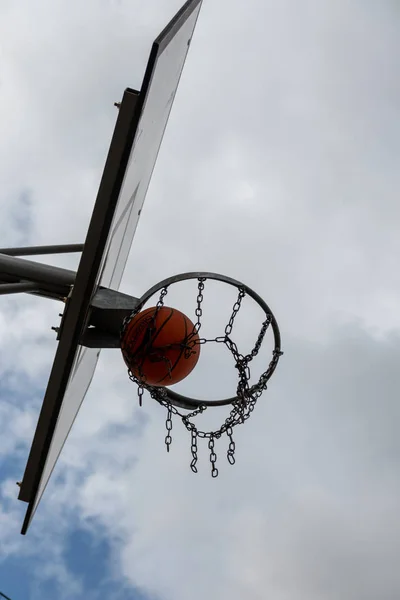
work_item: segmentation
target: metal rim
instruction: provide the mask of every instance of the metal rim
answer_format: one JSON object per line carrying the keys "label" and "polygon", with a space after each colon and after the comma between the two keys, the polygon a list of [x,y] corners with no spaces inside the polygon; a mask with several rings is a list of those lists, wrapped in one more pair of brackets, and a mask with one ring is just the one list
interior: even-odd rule
{"label": "metal rim", "polygon": [[[143,294],[139,300],[135,313],[139,312],[148,300],[155,294],[162,289],[176,283],[187,280],[203,278],[208,279],[217,280],[237,288],[242,288],[262,309],[266,315],[271,317],[271,325],[274,337],[274,344],[273,355],[281,355],[281,340],[279,328],[275,316],[267,304],[256,292],[246,285],[239,281],[221,274],[209,272],[188,272],[167,278],[156,284]],[[203,400],[189,397],[179,394],[168,388],[164,387],[167,399],[171,404],[187,410],[192,410],[202,406],[213,407],[229,405],[240,399],[236,396],[230,398],[215,400]],[[271,377],[275,369],[271,369],[268,379]],[[257,387],[256,383],[253,387],[253,389]]]}

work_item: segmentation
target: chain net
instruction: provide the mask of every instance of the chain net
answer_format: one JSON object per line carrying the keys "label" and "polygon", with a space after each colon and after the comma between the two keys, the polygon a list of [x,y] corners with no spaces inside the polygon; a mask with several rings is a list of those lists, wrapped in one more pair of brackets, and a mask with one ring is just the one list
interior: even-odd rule
{"label": "chain net", "polygon": [[[133,352],[129,357],[131,364],[139,365],[139,378],[128,368],[129,379],[137,386],[139,405],[142,406],[144,391],[148,391],[151,397],[166,409],[166,430],[165,443],[168,453],[172,442],[173,415],[179,417],[191,436],[191,459],[190,467],[194,474],[198,472],[197,464],[198,460],[198,438],[208,440],[209,459],[211,466],[211,474],[213,478],[218,477],[217,458],[214,442],[226,434],[228,441],[227,460],[230,465],[235,464],[235,442],[233,436],[233,430],[237,425],[242,424],[250,417],[254,410],[258,399],[267,388],[267,383],[276,367],[282,352],[275,349],[267,369],[260,377],[258,382],[254,385],[250,386],[250,363],[257,356],[272,320],[272,315],[266,315],[254,346],[250,353],[246,355],[241,354],[231,336],[236,317],[242,305],[242,301],[246,294],[245,289],[239,286],[237,297],[223,335],[210,339],[200,337],[202,313],[203,292],[205,287],[206,277],[199,277],[197,288],[197,305],[195,310],[196,320],[193,330],[182,343],[186,356],[191,352],[196,344],[216,343],[225,345],[233,357],[238,374],[238,383],[236,393],[236,397],[232,403],[230,413],[221,426],[216,430],[206,432],[198,429],[194,422],[195,417],[204,412],[209,406],[201,405],[192,411],[183,413],[170,402],[165,387],[150,386],[144,382],[140,368],[140,362],[149,347],[144,345],[141,357],[136,357]],[[164,304],[164,299],[168,292],[168,286],[161,289],[160,295],[149,328],[148,340],[151,345],[152,332],[155,328],[155,322],[157,313]],[[122,337],[128,325],[141,309],[136,309],[124,321],[122,329]],[[129,355],[129,346],[124,348],[124,353]]]}

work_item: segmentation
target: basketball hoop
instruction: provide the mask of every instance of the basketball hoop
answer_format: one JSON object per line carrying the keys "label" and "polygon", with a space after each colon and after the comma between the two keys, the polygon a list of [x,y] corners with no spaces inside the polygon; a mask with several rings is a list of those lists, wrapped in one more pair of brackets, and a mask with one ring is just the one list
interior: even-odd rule
{"label": "basketball hoop", "polygon": [[[238,374],[236,396],[217,400],[196,399],[182,395],[166,387],[149,385],[128,367],[128,373],[131,380],[137,386],[139,402],[141,406],[144,390],[148,391],[151,397],[167,409],[166,427],[167,433],[165,441],[168,452],[172,441],[172,415],[178,415],[191,435],[191,448],[192,460],[190,465],[193,472],[197,473],[197,450],[198,438],[208,439],[212,477],[218,477],[218,470],[216,466],[215,440],[226,434],[228,441],[227,460],[232,466],[235,462],[235,443],[233,439],[233,428],[245,422],[251,415],[258,399],[267,388],[267,384],[275,370],[282,352],[279,328],[272,311],[259,295],[243,283],[223,275],[205,272],[194,272],[177,275],[164,280],[154,286],[143,295],[134,311],[124,320],[121,335],[121,348],[125,361],[129,364],[135,363],[135,357],[128,344],[123,343],[125,333],[129,325],[150,298],[159,293],[155,314],[164,306],[164,300],[171,286],[186,280],[197,280],[197,290],[194,327],[187,337],[192,340],[191,344],[225,344],[233,357]],[[210,339],[201,337],[202,318],[203,314],[202,305],[207,280],[215,280],[237,288],[238,295],[223,334]],[[245,296],[252,298],[264,312],[264,318],[252,351],[245,355],[241,353],[232,336],[235,319],[242,306],[242,301]],[[208,408],[231,405],[230,413],[218,430],[206,432],[199,430],[192,420]],[[269,329],[272,330],[274,341],[272,357],[266,369],[255,384],[251,384],[250,363],[257,356]],[[189,412],[182,413],[179,408]]]}

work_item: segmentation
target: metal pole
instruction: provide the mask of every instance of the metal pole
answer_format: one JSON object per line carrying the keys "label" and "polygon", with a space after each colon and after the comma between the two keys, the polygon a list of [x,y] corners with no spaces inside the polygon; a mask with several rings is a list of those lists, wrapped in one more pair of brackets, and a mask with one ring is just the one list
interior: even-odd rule
{"label": "metal pole", "polygon": [[6,599],[7,600],[11,600],[10,598],[1,592],[0,591],[0,595],[1,597]]}
{"label": "metal pole", "polygon": [[69,270],[19,258],[6,255],[0,253],[0,279],[2,273],[15,277],[23,281],[69,287],[74,284],[75,278],[75,272]]}
{"label": "metal pole", "polygon": [[75,253],[83,252],[84,244],[69,244],[67,245],[54,245],[36,246],[26,247],[4,248],[0,249],[0,254],[12,256],[27,256],[52,254]]}
{"label": "metal pole", "polygon": [[53,299],[62,300],[68,296],[75,280],[75,272],[69,270],[19,258],[0,254],[0,284],[24,284],[29,283],[34,284],[35,290],[29,290],[29,293]]}
{"label": "metal pole", "polygon": [[21,293],[26,293],[30,292],[31,293],[40,291],[37,284],[28,282],[26,283],[20,283],[0,284],[0,295],[12,294]]}

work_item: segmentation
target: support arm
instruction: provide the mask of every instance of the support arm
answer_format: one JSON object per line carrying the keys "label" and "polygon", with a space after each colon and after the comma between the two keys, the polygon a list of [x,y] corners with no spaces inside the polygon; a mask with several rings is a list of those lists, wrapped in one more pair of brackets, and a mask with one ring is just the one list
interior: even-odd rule
{"label": "support arm", "polygon": [[38,246],[24,247],[4,248],[0,249],[0,254],[12,256],[23,256],[44,255],[48,255],[70,253],[78,253],[83,252],[84,244],[68,244],[66,245],[52,245]]}
{"label": "support arm", "polygon": [[36,285],[36,292],[44,296],[60,298],[68,296],[71,287],[74,283],[75,279],[75,272],[69,270],[3,254],[0,254],[0,281],[4,284],[14,284],[19,283],[23,284],[32,283]]}

